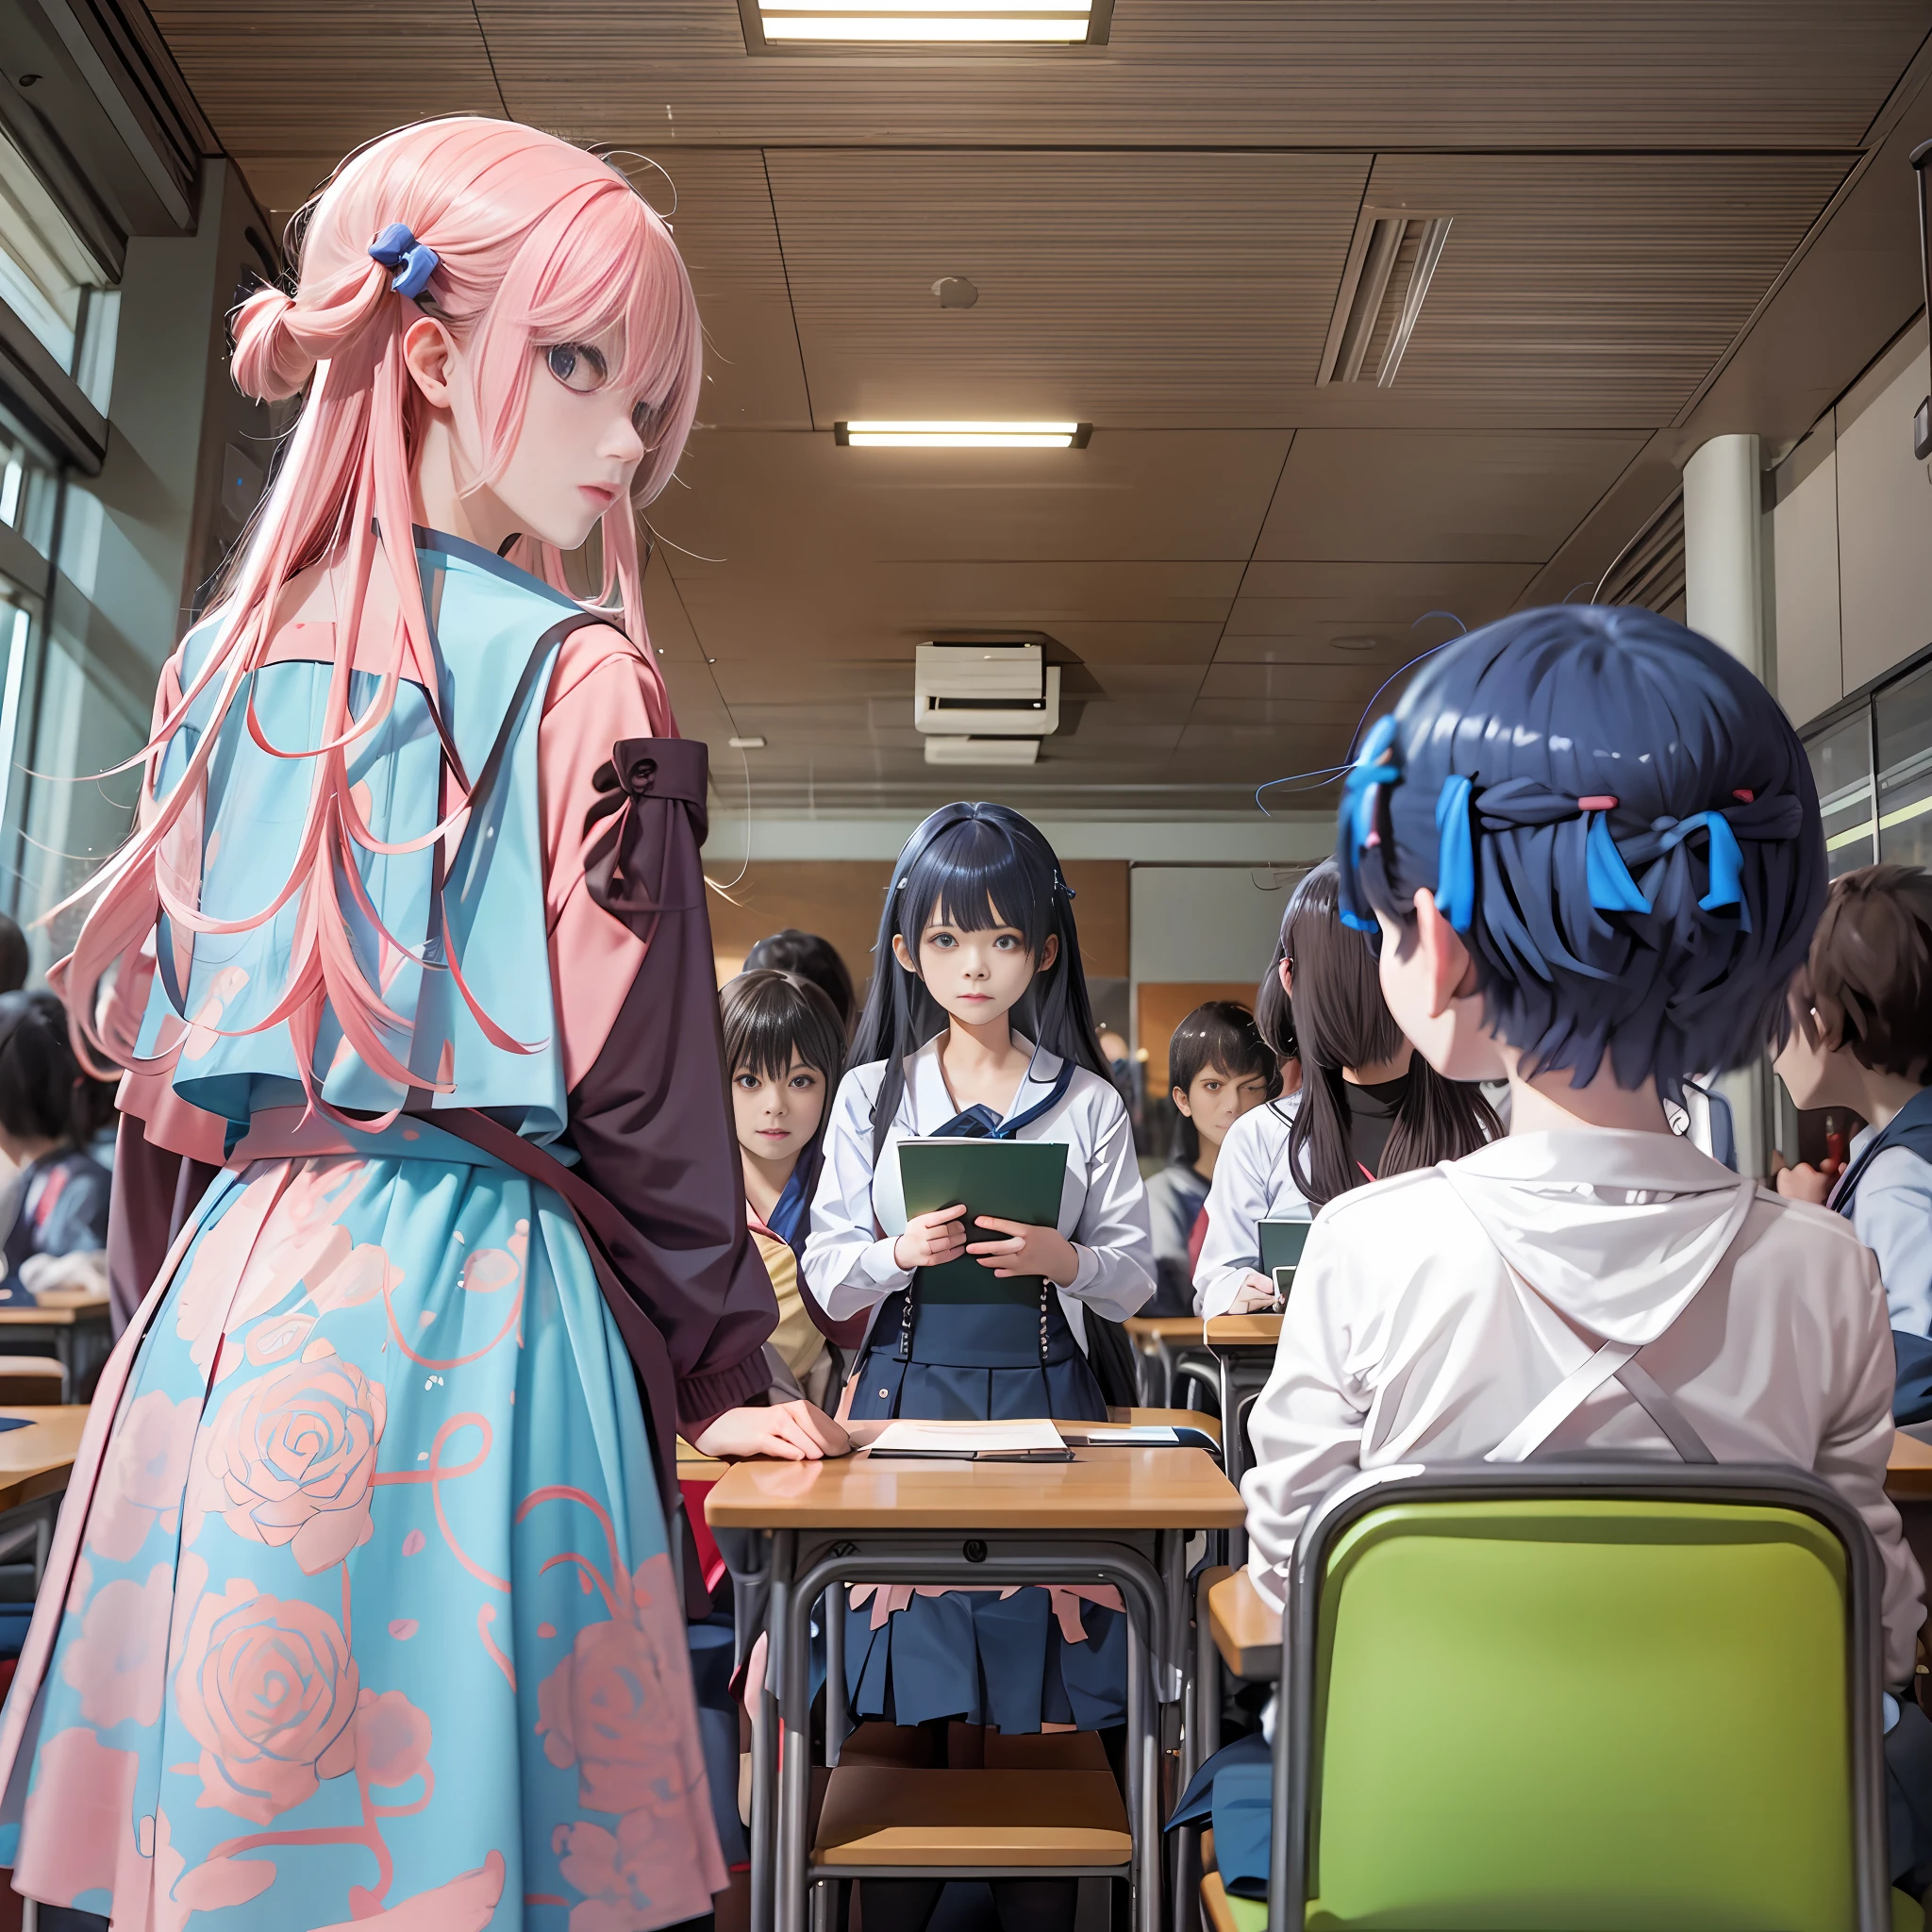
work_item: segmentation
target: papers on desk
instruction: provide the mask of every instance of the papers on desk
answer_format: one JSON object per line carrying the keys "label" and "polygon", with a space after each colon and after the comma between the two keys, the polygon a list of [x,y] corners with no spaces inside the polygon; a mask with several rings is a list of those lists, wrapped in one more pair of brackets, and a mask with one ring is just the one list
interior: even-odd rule
{"label": "papers on desk", "polygon": [[1172,1426],[1148,1424],[1131,1425],[1105,1425],[1093,1424],[1080,1432],[1073,1439],[1085,1446],[1178,1446],[1182,1439],[1178,1431]]}
{"label": "papers on desk", "polygon": [[1065,1444],[1054,1424],[1047,1420],[995,1422],[949,1422],[893,1419],[876,1435],[872,1445],[873,1454],[892,1457],[932,1457],[969,1459],[981,1456],[1007,1456],[1026,1452],[1064,1453]]}

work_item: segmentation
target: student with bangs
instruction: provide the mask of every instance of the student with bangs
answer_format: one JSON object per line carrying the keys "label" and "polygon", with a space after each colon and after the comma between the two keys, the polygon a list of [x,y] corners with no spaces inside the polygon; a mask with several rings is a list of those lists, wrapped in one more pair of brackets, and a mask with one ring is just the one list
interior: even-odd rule
{"label": "student with bangs", "polygon": [[1208,1316],[1273,1307],[1275,1284],[1259,1270],[1259,1222],[1309,1219],[1328,1202],[1372,1180],[1467,1155],[1501,1131],[1495,1116],[1475,1087],[1445,1079],[1412,1051],[1383,999],[1372,949],[1341,917],[1337,867],[1326,860],[1300,881],[1285,912],[1277,955],[1257,1007],[1294,1048],[1303,1074],[1298,1092],[1248,1115],[1230,1131],[1207,1205],[1208,1226],[1195,1274],[1195,1310]]}
{"label": "student with bangs", "polygon": [[[1510,1134],[1460,1158],[1367,1185],[1330,1202],[1313,1227],[1287,1308],[1275,1369],[1252,1415],[1256,1465],[1243,1482],[1257,1588],[1279,1604],[1304,1519],[1330,1487],[1364,1468],[1600,1451],[1799,1467],[1833,1485],[1871,1528],[1880,1560],[1884,1683],[1906,1694],[1924,1610],[1922,1579],[1884,1486],[1891,1437],[1892,1351],[1878,1268],[1846,1222],[1743,1179],[1671,1131],[1664,1108],[1691,1073],[1734,1070],[1789,1034],[1787,996],[1826,898],[1822,823],[1805,751],[1764,686],[1707,640],[1641,608],[1566,607],[1520,613],[1458,641],[1437,658],[1369,737],[1346,782],[1338,836],[1342,916],[1376,938],[1388,1007],[1423,1058],[1452,1079],[1507,1078]],[[1893,1876],[1922,1890],[1929,1853],[1912,1763],[1932,1749],[1918,1706],[1887,1698]]]}
{"label": "student with bangs", "polygon": [[736,1132],[742,1161],[748,1222],[776,1295],[780,1324],[769,1341],[804,1394],[823,1409],[836,1403],[837,1357],[801,1285],[798,1270],[808,1230],[811,1200],[819,1176],[827,1100],[844,1066],[845,1028],[828,995],[817,985],[798,974],[767,968],[746,971],[728,982],[720,994],[724,1058],[730,1078]]}
{"label": "student with bangs", "polygon": [[[808,1290],[834,1321],[861,1316],[869,1326],[850,1386],[850,1417],[1107,1419],[1107,1402],[1091,1362],[1094,1320],[1118,1321],[1141,1309],[1156,1288],[1146,1208],[1125,1108],[1105,1071],[1080,962],[1072,896],[1051,847],[1026,819],[1000,805],[960,803],[933,813],[915,832],[895,866],[879,929],[874,975],[847,1072],[834,1103],[804,1266]],[[854,1589],[845,1640],[849,1707],[856,1718],[924,1728],[927,1755],[944,1753],[949,1719],[1013,1733],[1111,1727],[1125,1721],[1125,1623],[1113,1591],[1088,1588],[927,1591]],[[1054,1227],[980,1216],[991,1238],[970,1240],[959,1206],[908,1218],[896,1149],[903,1140],[933,1136],[1060,1141],[1068,1150],[1060,1209]],[[1074,1880],[996,1881],[993,1896],[1009,1932],[1072,1926]],[[863,1909],[868,1932],[919,1932],[939,1904],[939,1881],[866,1881]],[[1038,1294],[963,1303],[924,1299],[924,1271],[967,1255],[997,1280],[1033,1284]]]}
{"label": "student with bangs", "polygon": [[1147,1314],[1183,1317],[1192,1311],[1192,1276],[1208,1229],[1206,1206],[1224,1141],[1241,1118],[1280,1093],[1279,1059],[1257,1031],[1254,1013],[1235,1001],[1209,1001],[1191,1011],[1174,1031],[1168,1050],[1171,1093],[1177,1114],[1169,1162],[1145,1184],[1159,1286]]}

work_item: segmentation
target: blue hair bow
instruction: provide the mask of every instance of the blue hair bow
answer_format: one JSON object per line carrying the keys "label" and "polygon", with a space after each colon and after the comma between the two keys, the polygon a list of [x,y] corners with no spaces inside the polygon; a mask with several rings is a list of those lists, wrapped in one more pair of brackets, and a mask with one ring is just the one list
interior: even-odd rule
{"label": "blue hair bow", "polygon": [[1436,806],[1439,858],[1436,899],[1453,930],[1467,931],[1474,911],[1475,870],[1471,809],[1472,781],[1466,776],[1452,774],[1443,782]]}
{"label": "blue hair bow", "polygon": [[[1743,931],[1751,931],[1749,909],[1741,891],[1742,856],[1735,831],[1722,810],[1707,810],[1678,820],[1653,821],[1658,857],[1678,847],[1693,833],[1701,830],[1707,835],[1709,888],[1697,903],[1704,911],[1736,907]],[[1592,811],[1588,816],[1587,875],[1591,906],[1600,909],[1650,913],[1654,904],[1638,885],[1608,829],[1605,814]]]}
{"label": "blue hair bow", "polygon": [[411,300],[423,293],[441,258],[429,245],[419,242],[407,225],[399,222],[387,225],[366,251],[377,264],[391,271],[391,290]]}
{"label": "blue hair bow", "polygon": [[[1345,884],[1351,880],[1360,855],[1375,838],[1376,791],[1400,782],[1403,775],[1395,750],[1397,724],[1392,714],[1376,721],[1344,780],[1339,818],[1344,833]],[[1344,904],[1339,916],[1351,929],[1371,933],[1380,930],[1375,921],[1352,910]]]}

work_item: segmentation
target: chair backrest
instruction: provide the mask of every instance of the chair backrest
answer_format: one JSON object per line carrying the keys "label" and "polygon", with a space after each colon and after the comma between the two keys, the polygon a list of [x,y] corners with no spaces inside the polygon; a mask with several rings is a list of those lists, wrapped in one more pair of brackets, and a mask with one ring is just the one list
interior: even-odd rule
{"label": "chair backrest", "polygon": [[[1874,1790],[1856,1790],[1855,1758],[1875,1749],[1876,1665],[1860,1622],[1873,1624],[1863,1551],[1848,1549],[1846,1526],[1806,1504],[1737,1494],[1677,1494],[1566,1493],[1541,1470],[1456,1491],[1399,1485],[1325,1537],[1311,1645],[1304,1837],[1308,1926],[1408,1926],[1441,1932],[1626,1932],[1647,1926],[1680,1932],[1849,1932],[1860,1923],[1860,1893],[1885,1899],[1880,1834],[1876,1880],[1868,1871]],[[1870,1690],[1871,1721],[1854,1724],[1857,1683]]]}

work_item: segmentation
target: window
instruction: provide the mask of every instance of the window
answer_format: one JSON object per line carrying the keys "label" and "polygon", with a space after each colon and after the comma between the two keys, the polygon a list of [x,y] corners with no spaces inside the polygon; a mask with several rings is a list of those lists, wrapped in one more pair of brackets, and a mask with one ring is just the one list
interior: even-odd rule
{"label": "window", "polygon": [[1927,665],[1877,693],[1873,706],[1877,751],[1878,850],[1881,860],[1932,867],[1932,665]]}
{"label": "window", "polygon": [[1807,744],[1824,819],[1829,873],[1832,877],[1874,861],[1873,768],[1870,715],[1864,706],[1810,739]]}
{"label": "window", "polygon": [[110,382],[119,297],[106,287],[108,279],[23,156],[0,135],[0,296],[96,407],[105,412]]}

